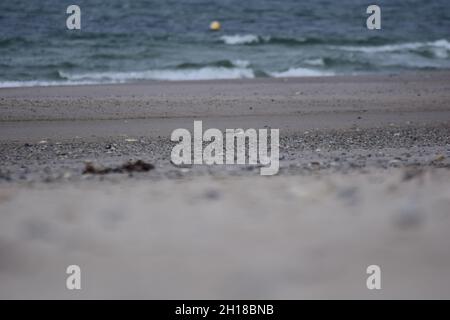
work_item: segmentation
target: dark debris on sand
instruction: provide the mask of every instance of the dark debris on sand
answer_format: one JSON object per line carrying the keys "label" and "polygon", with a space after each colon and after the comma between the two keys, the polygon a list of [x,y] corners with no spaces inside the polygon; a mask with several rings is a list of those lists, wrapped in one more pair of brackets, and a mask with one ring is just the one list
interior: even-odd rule
{"label": "dark debris on sand", "polygon": [[129,161],[125,163],[120,166],[114,167],[110,167],[96,166],[91,162],[87,162],[83,171],[83,174],[97,174],[102,175],[112,173],[122,173],[143,172],[147,172],[155,168],[153,164],[148,163],[141,160],[135,161]]}

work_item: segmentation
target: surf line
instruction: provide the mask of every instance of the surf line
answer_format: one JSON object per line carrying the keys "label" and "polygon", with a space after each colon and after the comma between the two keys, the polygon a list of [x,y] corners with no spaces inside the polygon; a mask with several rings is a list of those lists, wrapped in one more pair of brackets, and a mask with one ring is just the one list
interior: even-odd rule
{"label": "surf line", "polygon": [[[246,157],[249,165],[261,165],[260,172],[261,175],[275,175],[279,170],[279,129],[270,129],[270,136],[268,129],[261,129],[257,130],[252,128],[246,130],[240,129],[225,129],[225,134],[220,130],[215,128],[211,128],[203,132],[203,125],[202,121],[194,121],[194,130],[192,136],[190,131],[184,128],[179,128],[174,130],[171,135],[171,141],[178,142],[173,148],[171,154],[171,160],[173,164],[178,166],[195,164],[218,165],[226,164],[229,165],[234,164],[243,165],[247,164]],[[225,155],[224,152],[224,135],[225,137]],[[269,140],[270,142],[270,156],[269,153]],[[248,153],[245,152],[248,145]],[[193,141],[193,151],[192,148],[192,139]]]}

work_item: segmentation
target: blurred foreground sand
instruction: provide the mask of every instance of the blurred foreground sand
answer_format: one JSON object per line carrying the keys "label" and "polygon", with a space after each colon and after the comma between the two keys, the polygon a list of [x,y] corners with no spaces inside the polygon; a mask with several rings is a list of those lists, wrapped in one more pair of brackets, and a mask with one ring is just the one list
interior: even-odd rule
{"label": "blurred foreground sand", "polygon": [[[20,188],[6,185],[0,186],[0,210],[2,217],[0,228],[0,298],[222,298],[450,298],[450,172],[446,169],[409,170],[405,169],[390,169],[365,173],[306,176],[201,178],[150,182],[130,180],[115,184],[84,182],[73,184],[54,184],[44,188]],[[82,268],[82,291],[68,291],[65,287],[65,267],[76,263]],[[366,267],[372,264],[380,265],[382,272],[382,291],[371,291],[366,288]]]}

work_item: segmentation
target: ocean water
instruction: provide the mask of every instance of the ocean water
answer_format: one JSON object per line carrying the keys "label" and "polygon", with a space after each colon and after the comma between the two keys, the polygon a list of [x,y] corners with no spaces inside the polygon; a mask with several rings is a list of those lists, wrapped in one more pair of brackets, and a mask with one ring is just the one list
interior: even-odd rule
{"label": "ocean water", "polygon": [[[340,74],[393,73],[412,70],[441,70],[450,68],[450,0],[396,0],[374,1],[346,0],[271,0],[150,0],[17,0],[11,1],[1,0],[0,5],[0,87],[67,84],[116,83],[152,80],[184,80],[311,76],[324,76]],[[366,7],[371,4],[379,4],[382,11],[382,30],[367,30],[366,25]],[[81,30],[66,30],[66,9],[71,3],[81,6]],[[221,21],[222,29],[217,32],[209,32],[209,23],[214,20]]]}

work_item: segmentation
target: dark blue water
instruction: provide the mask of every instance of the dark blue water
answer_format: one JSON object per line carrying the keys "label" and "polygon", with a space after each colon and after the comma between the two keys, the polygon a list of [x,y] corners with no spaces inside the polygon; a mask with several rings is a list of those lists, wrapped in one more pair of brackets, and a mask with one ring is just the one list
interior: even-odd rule
{"label": "dark blue water", "polygon": [[[263,0],[225,0],[219,1],[183,0],[70,0],[24,0],[4,1],[0,1],[0,86],[14,86],[44,84],[119,82],[159,79],[164,80],[273,77],[394,72],[409,70],[437,70],[450,68],[450,1],[391,0],[387,1],[333,0],[302,1],[296,0],[273,1]],[[382,30],[371,31],[366,29],[366,9],[369,4],[379,4],[382,10]],[[66,27],[66,7],[71,4],[78,4],[82,10],[81,30],[70,31]],[[221,21],[222,29],[217,32],[209,32],[209,23],[214,20]]]}

